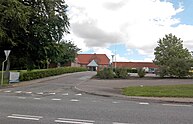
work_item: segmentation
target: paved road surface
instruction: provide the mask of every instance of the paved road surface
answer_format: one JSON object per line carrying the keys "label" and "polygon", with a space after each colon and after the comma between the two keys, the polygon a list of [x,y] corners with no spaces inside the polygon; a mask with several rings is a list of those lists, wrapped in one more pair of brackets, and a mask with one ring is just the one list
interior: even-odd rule
{"label": "paved road surface", "polygon": [[52,80],[21,87],[12,88],[1,90],[0,95],[0,124],[66,124],[192,124],[193,120],[192,116],[193,114],[193,106],[184,104],[163,104],[159,103],[139,102],[118,99],[118,98],[105,97],[86,94],[82,92],[74,90],[74,86],[89,79],[95,73],[85,72],[83,73],[79,73]]}

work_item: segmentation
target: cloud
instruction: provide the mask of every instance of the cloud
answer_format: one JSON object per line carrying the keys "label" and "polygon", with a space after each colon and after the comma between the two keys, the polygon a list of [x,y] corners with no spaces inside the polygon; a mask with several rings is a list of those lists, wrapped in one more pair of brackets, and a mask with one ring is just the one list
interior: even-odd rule
{"label": "cloud", "polygon": [[110,10],[115,11],[122,8],[122,7],[126,5],[128,1],[126,0],[118,0],[116,1],[108,0],[108,2],[104,3],[104,7]]}
{"label": "cloud", "polygon": [[[68,12],[70,18],[71,28],[71,36],[77,40],[76,43],[79,47],[83,47],[83,50],[94,49],[96,50],[96,47],[102,51],[104,50],[104,48],[116,43],[120,43],[124,44],[129,49],[138,49],[139,54],[143,55],[147,55],[147,58],[152,58],[153,56],[154,49],[157,45],[157,41],[161,38],[165,36],[165,34],[172,33],[179,37],[183,38],[185,47],[192,48],[193,44],[192,31],[193,33],[193,26],[189,25],[181,24],[181,20],[175,17],[178,13],[182,13],[185,9],[180,2],[178,7],[176,9],[172,3],[168,1],[152,0],[118,0],[114,1],[110,0],[66,0],[69,7]],[[126,58],[117,55],[120,60],[125,60]],[[110,51],[106,51],[109,55],[112,54]]]}
{"label": "cloud", "polygon": [[75,35],[84,39],[84,41],[88,47],[102,47],[106,46],[111,43],[115,43],[121,39],[122,39],[121,35],[120,33],[110,32],[106,32],[98,27],[93,23],[83,22],[85,23],[76,23],[72,25],[72,30]]}

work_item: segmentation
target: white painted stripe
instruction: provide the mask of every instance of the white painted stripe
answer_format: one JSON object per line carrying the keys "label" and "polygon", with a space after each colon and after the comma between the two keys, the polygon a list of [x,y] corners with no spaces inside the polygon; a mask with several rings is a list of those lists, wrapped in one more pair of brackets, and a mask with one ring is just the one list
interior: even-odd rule
{"label": "white painted stripe", "polygon": [[7,90],[9,91],[3,91],[6,93],[10,93],[12,91]]}
{"label": "white painted stripe", "polygon": [[58,118],[56,119],[63,120],[67,120],[74,121],[78,121],[91,122],[96,122],[92,120],[85,120],[75,119],[63,118]]}
{"label": "white painted stripe", "polygon": [[80,93],[75,95],[80,96],[83,94]]}
{"label": "white painted stripe", "polygon": [[115,101],[111,102],[115,104],[120,103],[116,101]]}
{"label": "white painted stripe", "polygon": [[113,124],[135,124],[133,123],[125,123],[113,122]]}
{"label": "white painted stripe", "polygon": [[33,92],[24,92],[27,94],[31,94]]}
{"label": "white painted stripe", "polygon": [[18,97],[18,99],[26,99],[26,97]]}
{"label": "white painted stripe", "polygon": [[9,118],[21,119],[32,120],[38,120],[44,117],[40,116],[37,116],[27,115],[13,114],[10,116],[6,116]]}
{"label": "white painted stripe", "polygon": [[95,123],[84,122],[80,122],[72,121],[60,120],[55,120],[55,122],[65,123],[76,124],[93,124]]}
{"label": "white painted stripe", "polygon": [[67,121],[80,122],[94,123],[96,121],[90,120],[84,120],[76,119],[62,118],[57,118],[57,120]]}
{"label": "white painted stripe", "polygon": [[67,93],[63,93],[65,94],[61,94],[64,95],[70,95]]}
{"label": "white painted stripe", "polygon": [[188,105],[178,104],[163,104],[161,105],[168,106],[181,107],[192,107],[192,105]]}
{"label": "white painted stripe", "polygon": [[80,100],[74,99],[69,100],[73,102],[78,102]]}
{"label": "white painted stripe", "polygon": [[26,117],[39,118],[44,118],[42,116],[38,116],[30,115],[26,115],[16,114],[12,114],[12,116],[17,116]]}
{"label": "white painted stripe", "polygon": [[149,105],[149,103],[141,102],[141,103],[138,104],[142,105]]}
{"label": "white painted stripe", "polygon": [[40,100],[42,98],[33,98],[36,100]]}
{"label": "white painted stripe", "polygon": [[57,93],[48,93],[51,95],[55,95]]}
{"label": "white painted stripe", "polygon": [[50,100],[56,101],[60,101],[61,99],[54,98]]}
{"label": "white painted stripe", "polygon": [[15,93],[21,93],[23,91],[15,91]]}
{"label": "white painted stripe", "polygon": [[30,120],[39,120],[39,118],[34,118],[24,117],[12,116],[8,116],[8,118],[23,119]]}
{"label": "white painted stripe", "polygon": [[40,92],[36,94],[42,95],[43,93],[44,92]]}

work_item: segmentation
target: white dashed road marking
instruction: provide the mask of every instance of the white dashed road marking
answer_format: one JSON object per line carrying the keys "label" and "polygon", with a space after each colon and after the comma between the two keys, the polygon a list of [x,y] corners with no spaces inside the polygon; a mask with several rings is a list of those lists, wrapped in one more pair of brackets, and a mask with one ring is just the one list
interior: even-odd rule
{"label": "white dashed road marking", "polygon": [[61,118],[56,118],[58,119],[54,121],[57,122],[67,123],[74,124],[92,124],[96,121],[90,120],[85,120],[75,119]]}
{"label": "white dashed road marking", "polygon": [[26,99],[26,97],[18,97],[18,99]]}
{"label": "white dashed road marking", "polygon": [[143,105],[149,105],[149,103],[141,102],[138,104]]}
{"label": "white dashed road marking", "polygon": [[23,92],[21,91],[15,91],[15,93],[19,93],[18,94]]}
{"label": "white dashed road marking", "polygon": [[113,101],[112,103],[116,104],[120,102]]}
{"label": "white dashed road marking", "polygon": [[44,117],[40,116],[37,116],[27,115],[13,114],[9,116],[7,116],[8,118],[21,119],[32,120],[36,120],[37,121],[41,119],[42,118]]}
{"label": "white dashed road marking", "polygon": [[178,104],[163,104],[161,105],[167,106],[180,107],[192,107],[192,105],[188,105]]}
{"label": "white dashed road marking", "polygon": [[42,98],[33,98],[36,100],[40,100]]}
{"label": "white dashed road marking", "polygon": [[43,95],[43,92],[38,92],[40,93],[36,93],[39,95]]}
{"label": "white dashed road marking", "polygon": [[57,93],[48,93],[51,95],[55,95]]}
{"label": "white dashed road marking", "polygon": [[61,99],[54,98],[50,100],[56,101],[60,101]]}
{"label": "white dashed road marking", "polygon": [[69,100],[72,102],[78,102],[80,100],[74,99]]}
{"label": "white dashed road marking", "polygon": [[3,91],[6,93],[10,93],[12,91],[7,90],[9,91]]}
{"label": "white dashed road marking", "polygon": [[66,96],[70,94],[67,93],[65,93],[61,95],[66,95]]}
{"label": "white dashed road marking", "polygon": [[75,95],[77,96],[81,96],[83,94],[80,93],[78,94]]}
{"label": "white dashed road marking", "polygon": [[31,94],[33,92],[24,92],[27,94]]}
{"label": "white dashed road marking", "polygon": [[125,123],[113,122],[113,124],[135,124],[133,123]]}

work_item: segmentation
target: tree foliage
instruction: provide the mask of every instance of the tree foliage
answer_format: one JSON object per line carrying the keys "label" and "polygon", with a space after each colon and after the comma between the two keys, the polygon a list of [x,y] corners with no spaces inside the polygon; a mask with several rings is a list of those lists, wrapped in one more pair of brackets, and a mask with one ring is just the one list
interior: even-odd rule
{"label": "tree foliage", "polygon": [[21,67],[33,68],[42,64],[48,64],[51,62],[60,62],[64,58],[63,62],[72,61],[75,53],[79,49],[70,42],[61,41],[63,37],[64,33],[69,33],[69,20],[66,13],[68,7],[64,0],[1,0],[0,3],[0,50],[1,48],[0,54],[2,59],[4,56],[3,50],[8,49],[12,50],[11,55],[12,65],[16,66]]}
{"label": "tree foliage", "polygon": [[145,77],[146,73],[144,69],[143,68],[139,68],[137,72],[139,77],[141,78]]}
{"label": "tree foliage", "polygon": [[159,73],[161,77],[167,76],[178,77],[184,77],[188,75],[189,74],[189,70],[191,66],[192,57],[190,53],[187,48],[183,48],[183,42],[179,37],[178,39],[175,35],[169,34],[167,35],[165,35],[165,37],[161,39],[160,40],[159,38],[158,45],[155,49],[154,55],[155,55],[154,63],[160,67]]}

